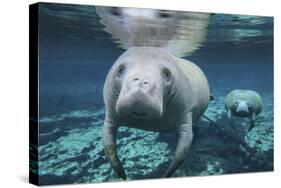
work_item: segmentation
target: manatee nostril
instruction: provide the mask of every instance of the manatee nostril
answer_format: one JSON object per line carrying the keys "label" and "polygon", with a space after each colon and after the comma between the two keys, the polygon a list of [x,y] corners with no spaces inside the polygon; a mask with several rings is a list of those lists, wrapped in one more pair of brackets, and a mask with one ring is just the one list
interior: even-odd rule
{"label": "manatee nostril", "polygon": [[143,81],[143,84],[146,85],[148,84],[148,81]]}

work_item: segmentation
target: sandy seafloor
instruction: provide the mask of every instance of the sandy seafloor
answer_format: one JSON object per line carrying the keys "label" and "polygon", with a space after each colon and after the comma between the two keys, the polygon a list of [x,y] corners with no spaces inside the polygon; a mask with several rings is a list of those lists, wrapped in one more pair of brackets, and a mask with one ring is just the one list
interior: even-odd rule
{"label": "sandy seafloor", "polygon": [[[250,172],[273,171],[273,96],[272,85],[271,72],[265,73],[266,79],[254,80],[259,78],[260,71],[253,71],[253,75],[242,74],[238,81],[233,80],[234,77],[224,70],[220,77],[230,76],[226,79],[220,79],[217,73],[210,68],[201,66],[206,73],[210,82],[210,86],[215,99],[210,103],[205,115],[215,121],[215,125],[203,118],[199,121],[198,126],[194,127],[194,137],[192,145],[184,162],[176,172],[175,177],[213,175]],[[40,184],[58,184],[121,181],[111,167],[104,154],[102,143],[102,129],[105,112],[105,108],[101,99],[103,83],[95,84],[88,82],[70,83],[42,84],[40,98],[41,110],[39,138],[39,178]],[[118,146],[118,154],[122,162],[129,180],[160,178],[166,170],[175,148],[177,138],[174,132],[151,132],[123,127],[118,130],[117,142]],[[257,116],[255,128],[251,132],[245,133],[249,125],[249,120],[236,118],[235,123],[240,136],[256,153],[251,156],[243,149],[229,128],[228,121],[224,107],[223,100],[228,91],[240,86],[255,89],[261,94],[264,105],[262,113]],[[245,70],[241,64],[237,69]],[[99,101],[94,103],[95,95]]]}

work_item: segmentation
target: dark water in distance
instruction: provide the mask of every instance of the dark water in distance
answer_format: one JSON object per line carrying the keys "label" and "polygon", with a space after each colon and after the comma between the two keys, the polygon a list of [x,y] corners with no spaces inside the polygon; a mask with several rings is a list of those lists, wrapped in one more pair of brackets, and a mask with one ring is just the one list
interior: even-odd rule
{"label": "dark water in distance", "polygon": [[[111,168],[104,155],[101,140],[101,134],[105,110],[102,95],[103,84],[110,68],[115,61],[124,51],[116,45],[109,34],[104,31],[94,6],[84,6],[57,4],[40,4],[39,29],[39,76],[40,107],[39,172],[41,184],[81,183],[107,181],[114,181],[118,178]],[[191,176],[260,171],[268,171],[273,170],[273,18],[269,17],[215,14],[210,19],[206,41],[201,48],[185,58],[192,61],[201,67],[208,79],[212,93],[215,97],[215,101],[211,102],[206,114],[220,125],[216,130],[209,128],[207,121],[202,120],[202,129],[197,130],[190,154],[177,172],[175,176]],[[174,150],[173,135],[156,133],[122,128],[118,137],[118,146],[123,156],[120,156],[129,179],[159,178],[165,172],[169,158]],[[226,94],[233,89],[251,89],[257,91],[263,99],[264,105],[263,111],[257,118],[257,127],[250,133],[246,135],[247,120],[239,120],[240,130],[249,146],[256,149],[258,153],[256,158],[250,159],[234,140],[224,135],[224,131],[219,131],[227,121],[223,100]],[[136,145],[126,144],[132,142]]]}

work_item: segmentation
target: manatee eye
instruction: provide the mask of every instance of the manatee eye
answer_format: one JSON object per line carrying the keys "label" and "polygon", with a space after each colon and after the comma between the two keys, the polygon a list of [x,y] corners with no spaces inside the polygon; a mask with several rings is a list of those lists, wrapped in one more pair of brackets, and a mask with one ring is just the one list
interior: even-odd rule
{"label": "manatee eye", "polygon": [[165,80],[168,81],[171,79],[171,73],[169,69],[167,68],[163,68],[162,73]]}
{"label": "manatee eye", "polygon": [[251,106],[251,105],[248,101],[247,104],[248,107]]}
{"label": "manatee eye", "polygon": [[120,8],[116,7],[111,7],[110,9],[110,13],[115,16],[121,16],[122,14]]}
{"label": "manatee eye", "polygon": [[117,71],[117,75],[118,77],[122,76],[125,70],[125,65],[123,64],[119,66]]}
{"label": "manatee eye", "polygon": [[163,18],[170,18],[171,16],[171,15],[168,11],[160,10],[158,14],[158,17]]}
{"label": "manatee eye", "polygon": [[236,106],[238,106],[238,102],[237,101],[233,104]]}

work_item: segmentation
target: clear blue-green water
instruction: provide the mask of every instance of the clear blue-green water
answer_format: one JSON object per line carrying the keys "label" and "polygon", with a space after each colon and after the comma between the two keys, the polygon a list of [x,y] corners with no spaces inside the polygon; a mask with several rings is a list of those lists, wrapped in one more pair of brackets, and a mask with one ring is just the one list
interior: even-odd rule
{"label": "clear blue-green water", "polygon": [[[88,183],[92,182],[121,181],[112,169],[104,154],[102,144],[102,129],[105,112],[105,108],[102,96],[102,89],[107,73],[115,61],[124,51],[115,42],[110,35],[103,30],[104,26],[99,23],[99,19],[94,6],[86,6],[55,4],[40,4],[39,21],[39,103],[40,107],[39,136],[39,184]],[[269,17],[216,14],[211,16],[206,40],[201,47],[190,56],[184,57],[200,66],[207,76],[215,100],[211,102],[205,114],[216,123],[210,124],[206,119],[202,118],[198,127],[194,127],[194,139],[186,159],[174,175],[177,177],[210,175],[251,172],[272,171],[273,167],[273,18]],[[156,178],[160,178],[168,167],[169,161],[174,151],[176,136],[173,132],[151,132],[121,127],[118,133],[118,154],[123,164],[129,180]],[[253,155],[249,155],[240,145],[238,139],[227,128],[228,121],[223,102],[224,97],[231,89],[253,89],[262,96],[264,106],[263,111],[257,117],[256,126],[250,133],[245,132],[250,123],[248,119],[236,119],[239,136],[250,148],[258,151]]]}

